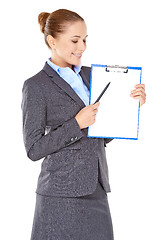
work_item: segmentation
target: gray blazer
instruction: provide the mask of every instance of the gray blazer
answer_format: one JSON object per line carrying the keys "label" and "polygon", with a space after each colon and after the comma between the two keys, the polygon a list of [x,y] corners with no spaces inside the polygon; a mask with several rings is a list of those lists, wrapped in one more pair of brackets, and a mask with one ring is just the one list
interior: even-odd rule
{"label": "gray blazer", "polygon": [[[24,142],[27,154],[30,159],[34,161],[44,158],[41,167],[41,172],[38,180],[37,193],[42,195],[53,196],[75,197],[92,194],[96,188],[98,177],[98,163],[100,168],[102,184],[106,192],[110,192],[110,188],[108,178],[108,170],[105,153],[105,144],[111,141],[110,139],[87,138],[87,128],[81,130],[75,118],[76,115],[85,105],[69,84],[65,81],[46,63],[43,69],[37,74],[24,82],[23,89],[22,109],[23,113],[23,130]],[[90,85],[90,67],[82,67],[80,74],[89,90]]]}

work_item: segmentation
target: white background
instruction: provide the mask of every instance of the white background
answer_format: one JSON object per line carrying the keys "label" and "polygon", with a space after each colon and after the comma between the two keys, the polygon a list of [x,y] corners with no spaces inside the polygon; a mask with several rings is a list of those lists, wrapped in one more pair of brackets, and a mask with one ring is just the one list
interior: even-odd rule
{"label": "white background", "polygon": [[66,8],[75,11],[84,17],[88,26],[88,48],[83,58],[83,64],[88,66],[92,63],[103,64],[117,64],[143,67],[143,81],[146,85],[147,99],[146,105],[142,107],[140,115],[140,132],[138,141],[116,140],[109,144],[106,151],[108,161],[112,193],[108,194],[114,228],[115,240],[160,240],[159,226],[160,222],[160,155],[159,150],[160,120],[159,107],[160,71],[159,66],[160,46],[159,22],[160,24],[159,1],[130,0],[114,1],[101,0],[97,1],[75,0],[39,1],[34,0],[30,1],[11,0],[1,2],[0,27],[1,36],[0,41],[1,64],[0,111],[1,138],[0,205],[0,239],[7,240],[13,239],[20,240],[29,240],[32,225],[35,203],[35,191],[40,170],[41,161],[33,162],[27,158],[23,145],[21,109],[21,90],[24,81],[41,70],[46,60],[50,56],[50,52],[45,44],[37,22],[37,17],[40,12],[45,11],[51,12],[60,8]]}

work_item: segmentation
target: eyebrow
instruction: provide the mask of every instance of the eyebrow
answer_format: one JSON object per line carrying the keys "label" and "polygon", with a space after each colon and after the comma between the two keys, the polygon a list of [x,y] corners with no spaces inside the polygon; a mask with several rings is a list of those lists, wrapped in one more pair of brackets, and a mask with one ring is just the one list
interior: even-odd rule
{"label": "eyebrow", "polygon": [[[72,36],[72,38],[75,37],[81,38],[81,36],[75,35],[76,36]],[[86,35],[85,38],[89,36],[87,35]]]}

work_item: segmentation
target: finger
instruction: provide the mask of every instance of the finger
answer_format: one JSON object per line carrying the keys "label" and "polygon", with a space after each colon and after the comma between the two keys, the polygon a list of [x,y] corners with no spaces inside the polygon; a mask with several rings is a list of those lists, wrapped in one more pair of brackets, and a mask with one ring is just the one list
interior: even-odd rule
{"label": "finger", "polygon": [[96,102],[98,103],[93,104],[93,108],[96,109],[99,107],[100,103],[101,102]]}
{"label": "finger", "polygon": [[146,96],[132,96],[133,99],[138,99],[140,101],[141,105],[145,103],[146,101]]}
{"label": "finger", "polygon": [[137,99],[141,99],[145,100],[147,98],[145,96],[137,95],[136,96],[132,96],[132,98]]}
{"label": "finger", "polygon": [[131,96],[142,95],[142,96],[146,96],[146,94],[144,90],[145,89],[136,89],[132,91],[131,92]]}
{"label": "finger", "polygon": [[145,91],[144,91],[140,89],[139,90],[135,90],[131,91],[130,96],[132,97],[139,96],[146,97],[146,95]]}
{"label": "finger", "polygon": [[138,87],[132,91],[140,91],[145,92],[145,89],[141,87]]}
{"label": "finger", "polygon": [[135,88],[143,88],[145,91],[145,84],[139,84],[135,85]]}
{"label": "finger", "polygon": [[137,91],[140,91],[145,92],[145,85],[139,84],[140,85],[136,85],[135,87],[136,88],[131,91],[133,93]]}
{"label": "finger", "polygon": [[135,95],[133,96],[134,95],[130,96],[135,99],[140,99],[138,100],[143,99],[145,102],[146,100],[146,95]]}
{"label": "finger", "polygon": [[99,110],[95,109],[91,112],[91,116],[96,116],[96,115],[98,111]]}
{"label": "finger", "polygon": [[134,98],[134,99],[138,99],[140,102],[140,106],[141,106],[146,102],[146,98],[142,98],[142,97],[137,96],[135,97]]}
{"label": "finger", "polygon": [[98,110],[99,109],[95,109],[94,112],[95,116],[97,114]]}
{"label": "finger", "polygon": [[140,101],[141,105],[145,103],[146,101],[146,96],[136,95],[137,96],[132,96],[132,98],[137,99]]}

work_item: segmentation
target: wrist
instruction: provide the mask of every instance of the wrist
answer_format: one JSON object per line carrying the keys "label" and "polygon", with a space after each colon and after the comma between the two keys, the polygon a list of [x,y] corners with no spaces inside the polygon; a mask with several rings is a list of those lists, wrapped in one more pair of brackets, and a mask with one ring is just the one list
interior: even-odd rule
{"label": "wrist", "polygon": [[77,125],[78,124],[80,129],[82,129],[82,127],[77,116],[76,115],[75,120],[77,121]]}

